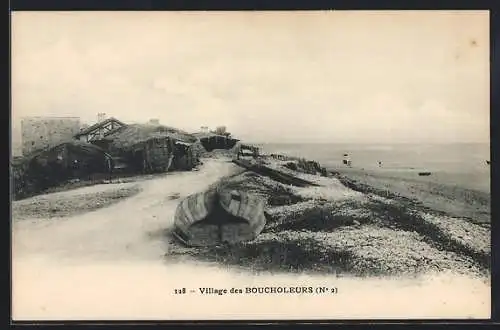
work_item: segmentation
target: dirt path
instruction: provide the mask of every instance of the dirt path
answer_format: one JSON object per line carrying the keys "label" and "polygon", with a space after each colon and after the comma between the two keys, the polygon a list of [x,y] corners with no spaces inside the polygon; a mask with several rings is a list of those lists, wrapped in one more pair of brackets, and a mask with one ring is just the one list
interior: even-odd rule
{"label": "dirt path", "polygon": [[[91,212],[76,216],[56,219],[24,219],[20,221],[13,220],[13,254],[14,258],[32,254],[49,256],[61,260],[75,258],[125,260],[137,258],[158,260],[165,253],[163,237],[154,234],[173,225],[173,216],[178,200],[169,198],[175,194],[181,198],[204,188],[224,176],[241,170],[235,165],[226,161],[209,160],[199,171],[174,173],[157,179],[140,182],[142,190],[139,194],[110,206]],[[80,191],[87,194],[93,192],[101,192],[106,189],[117,189],[122,185],[118,184],[113,187],[109,185],[101,185],[48,195],[45,197],[57,199],[65,195],[77,195]]]}

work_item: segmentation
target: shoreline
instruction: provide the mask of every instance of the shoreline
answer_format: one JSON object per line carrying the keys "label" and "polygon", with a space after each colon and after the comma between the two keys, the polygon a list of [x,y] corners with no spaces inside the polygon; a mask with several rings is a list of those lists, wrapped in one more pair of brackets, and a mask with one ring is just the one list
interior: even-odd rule
{"label": "shoreline", "polygon": [[[403,178],[408,181],[426,183],[437,183],[448,187],[453,186],[469,190],[490,194],[490,169],[481,171],[471,172],[447,170],[431,170],[415,168],[381,167],[383,168],[371,167],[373,168],[353,167],[327,166],[328,170],[332,173],[340,173],[346,175],[360,175],[375,176],[384,179],[398,179]],[[431,174],[427,176],[417,175],[421,172],[427,172]]]}
{"label": "shoreline", "polygon": [[431,177],[418,177],[415,172],[397,174],[390,172],[356,169],[346,169],[336,168],[330,172],[345,185],[354,190],[366,193],[373,193],[380,196],[399,200],[408,203],[425,211],[432,212],[439,215],[448,215],[467,219],[476,224],[490,228],[491,219],[491,195],[488,189],[472,189],[464,185],[454,185],[440,179],[438,174],[433,173]]}

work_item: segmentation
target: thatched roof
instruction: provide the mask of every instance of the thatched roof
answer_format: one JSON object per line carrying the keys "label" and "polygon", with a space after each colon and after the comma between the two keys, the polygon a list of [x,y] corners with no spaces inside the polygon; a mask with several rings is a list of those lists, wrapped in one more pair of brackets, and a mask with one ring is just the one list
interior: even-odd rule
{"label": "thatched roof", "polygon": [[212,137],[210,136],[214,136],[217,134],[206,132],[196,132],[192,134],[198,138],[198,139]]}
{"label": "thatched roof", "polygon": [[196,138],[201,139],[214,137],[218,137],[227,139],[231,140],[235,140],[239,141],[239,140],[232,137],[229,137],[224,135],[220,135],[210,132],[198,132],[191,134],[194,135]]}
{"label": "thatched roof", "polygon": [[113,145],[120,148],[124,148],[131,147],[137,144],[151,139],[157,137],[168,137],[177,140],[187,142],[194,142],[198,139],[192,135],[181,130],[162,125],[142,124],[132,124],[125,126],[118,129],[105,137],[108,139],[113,140]]}
{"label": "thatched roof", "polygon": [[91,155],[104,154],[108,154],[102,148],[93,144],[76,140],[70,140],[72,141],[65,142],[60,145],[65,145],[68,149],[73,150],[77,150],[84,153]]}
{"label": "thatched roof", "polygon": [[37,157],[42,156],[58,147],[65,146],[73,150],[77,150],[89,154],[106,154],[106,152],[101,148],[90,143],[85,142],[77,140],[67,140],[50,145],[42,149],[37,150],[25,156],[16,158],[12,163],[18,165],[22,165],[20,164],[26,163]]}

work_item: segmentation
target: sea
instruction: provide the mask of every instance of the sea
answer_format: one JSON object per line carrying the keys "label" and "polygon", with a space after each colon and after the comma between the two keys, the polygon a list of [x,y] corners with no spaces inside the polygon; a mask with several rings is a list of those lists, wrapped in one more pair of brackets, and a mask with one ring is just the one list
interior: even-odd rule
{"label": "sea", "polygon": [[398,171],[404,172],[427,171],[434,173],[442,173],[441,178],[446,177],[448,182],[471,182],[467,186],[482,187],[484,191],[490,187],[490,167],[487,163],[490,159],[490,143],[425,144],[362,144],[314,143],[257,143],[263,153],[277,153],[291,156],[302,157],[309,160],[315,160],[328,169],[333,170],[345,167],[343,164],[344,154],[347,154],[353,168],[368,170],[387,171],[394,173]]}

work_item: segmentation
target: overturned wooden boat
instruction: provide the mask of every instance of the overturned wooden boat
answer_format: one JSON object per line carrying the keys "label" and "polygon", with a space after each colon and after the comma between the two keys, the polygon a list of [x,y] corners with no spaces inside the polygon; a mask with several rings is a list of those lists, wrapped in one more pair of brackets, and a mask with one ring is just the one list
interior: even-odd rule
{"label": "overturned wooden boat", "polygon": [[266,176],[270,178],[283,184],[296,186],[299,187],[320,186],[313,182],[299,178],[299,177],[274,169],[259,163],[255,161],[251,161],[246,159],[233,159],[233,163],[234,163],[246,169],[254,172],[260,175]]}
{"label": "overturned wooden boat", "polygon": [[254,239],[263,229],[266,223],[264,212],[264,200],[259,196],[241,191],[215,188],[191,195],[180,202],[176,210],[173,235],[187,246],[211,246],[221,244],[232,244]]}

